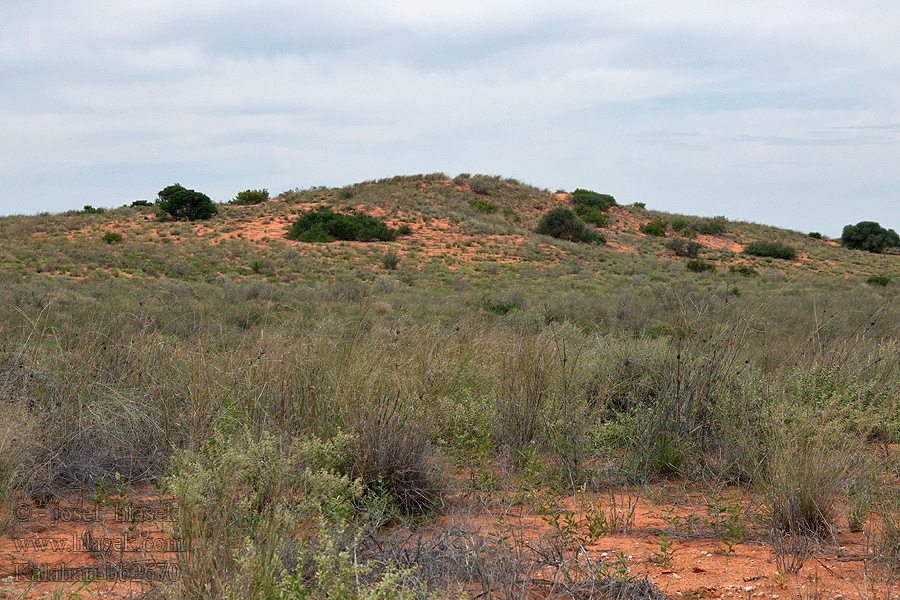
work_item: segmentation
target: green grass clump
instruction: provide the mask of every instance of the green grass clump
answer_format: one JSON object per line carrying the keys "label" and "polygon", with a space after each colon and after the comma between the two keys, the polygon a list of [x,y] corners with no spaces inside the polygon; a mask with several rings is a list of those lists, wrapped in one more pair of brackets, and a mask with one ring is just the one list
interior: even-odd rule
{"label": "green grass clump", "polygon": [[891,278],[885,276],[873,275],[867,278],[866,283],[872,286],[880,287],[884,287],[888,286],[891,282]]}
{"label": "green grass clump", "polygon": [[468,204],[473,208],[483,213],[488,214],[492,214],[498,212],[498,206],[490,202],[485,201],[481,200],[473,200]]}
{"label": "green grass clump", "polygon": [[517,211],[510,209],[504,209],[503,212],[504,217],[515,223],[519,223],[521,220],[521,218]]}
{"label": "green grass clump", "polygon": [[752,277],[758,275],[758,272],[752,267],[748,265],[729,265],[729,271],[733,273],[739,274],[745,277]]}
{"label": "green grass clump", "polygon": [[686,266],[687,270],[697,273],[708,272],[715,272],[717,267],[713,263],[697,259],[693,259],[686,262]]}
{"label": "green grass clump", "polygon": [[753,242],[748,244],[744,251],[747,254],[756,256],[776,258],[786,260],[794,260],[797,256],[797,251],[794,247],[778,242]]}
{"label": "green grass clump", "polygon": [[468,184],[471,190],[478,195],[490,195],[492,191],[494,191],[496,183],[495,178],[481,175],[477,175],[468,180]]}
{"label": "green grass clump", "polygon": [[392,270],[396,270],[400,262],[400,258],[396,251],[392,249],[387,252],[382,258],[382,265],[385,269]]}
{"label": "green grass clump", "polygon": [[701,219],[694,223],[693,227],[698,233],[708,235],[719,235],[727,232],[728,228],[728,221],[723,215],[714,217]]}
{"label": "green grass clump", "polygon": [[101,238],[103,242],[109,244],[118,243],[122,241],[123,237],[121,233],[109,231],[104,234],[105,235]]}
{"label": "green grass clump", "polygon": [[329,206],[321,205],[315,209],[304,213],[292,224],[286,238],[304,242],[315,242],[328,243],[336,240],[355,241],[394,241],[399,234],[398,230],[389,227],[381,221],[368,215],[349,213],[335,213]]}

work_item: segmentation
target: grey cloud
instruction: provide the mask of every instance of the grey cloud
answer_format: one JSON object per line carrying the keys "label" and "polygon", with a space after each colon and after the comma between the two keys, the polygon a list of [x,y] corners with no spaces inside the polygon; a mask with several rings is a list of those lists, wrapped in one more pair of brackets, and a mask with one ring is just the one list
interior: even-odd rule
{"label": "grey cloud", "polygon": [[[21,194],[37,194],[48,211],[148,197],[167,183],[184,180],[222,200],[234,195],[233,187],[335,185],[402,172],[451,171],[495,172],[548,187],[592,187],[668,210],[733,216],[825,231],[839,229],[840,222],[805,225],[809,218],[843,219],[838,210],[826,215],[809,207],[848,194],[866,197],[885,223],[900,216],[888,202],[900,189],[885,157],[897,153],[896,125],[900,91],[900,42],[894,32],[900,8],[861,0],[794,5],[768,0],[752,3],[735,0],[566,2],[353,2],[313,3],[162,0],[124,3],[56,2],[0,6],[0,129],[0,179],[11,183],[0,191],[0,213],[21,210]],[[800,207],[796,213],[768,207],[788,200]]]}

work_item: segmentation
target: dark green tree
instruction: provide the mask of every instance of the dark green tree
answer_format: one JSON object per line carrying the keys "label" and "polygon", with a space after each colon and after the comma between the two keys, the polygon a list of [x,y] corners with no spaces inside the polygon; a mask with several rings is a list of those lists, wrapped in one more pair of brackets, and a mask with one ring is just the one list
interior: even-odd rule
{"label": "dark green tree", "polygon": [[190,221],[208,219],[218,212],[218,207],[207,195],[183,187],[176,183],[165,188],[158,193],[157,204],[161,210],[175,220],[186,219]]}
{"label": "dark green tree", "polygon": [[549,211],[541,218],[535,231],[539,234],[546,235],[575,242],[593,242],[598,241],[603,244],[602,238],[590,230],[571,210],[564,208],[557,208]]}
{"label": "dark green tree", "polygon": [[849,248],[864,250],[875,253],[882,253],[886,248],[900,246],[900,236],[892,229],[884,229],[878,222],[864,221],[854,225],[848,225],[844,227],[841,238],[842,245]]}

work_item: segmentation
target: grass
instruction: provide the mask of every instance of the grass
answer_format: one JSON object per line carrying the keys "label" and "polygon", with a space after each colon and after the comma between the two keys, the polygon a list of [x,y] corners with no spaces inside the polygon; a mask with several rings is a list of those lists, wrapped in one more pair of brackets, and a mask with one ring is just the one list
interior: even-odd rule
{"label": "grass", "polygon": [[[596,570],[560,541],[556,562],[513,542],[520,533],[506,528],[495,539],[483,531],[453,528],[400,539],[403,527],[430,527],[452,512],[461,487],[486,496],[485,506],[523,506],[530,495],[546,489],[556,496],[670,479],[712,487],[732,485],[765,498],[766,528],[787,554],[794,535],[825,539],[845,518],[846,482],[859,480],[865,444],[900,442],[900,313],[894,285],[882,286],[866,277],[896,277],[891,257],[853,252],[804,235],[738,222],[700,244],[624,232],[652,221],[692,228],[662,213],[612,205],[604,234],[620,245],[643,244],[641,252],[549,239],[532,233],[542,215],[571,201],[514,180],[481,175],[486,194],[471,189],[472,176],[403,176],[338,188],[295,190],[254,206],[228,205],[204,224],[159,223],[147,207],[0,219],[0,503],[51,499],[121,477],[130,486],[153,483],[173,492],[181,511],[173,535],[189,543],[176,596],[296,597],[315,589],[358,589],[401,581],[411,590],[453,592],[459,584],[493,595],[606,586],[653,596],[659,591],[624,576],[610,560]],[[288,226],[320,204],[335,215],[377,215],[386,228],[410,225],[410,234],[387,245],[345,241],[319,245],[283,239]],[[852,488],[857,514],[864,502],[884,526],[877,551],[891,561],[896,554],[896,504],[885,482]],[[803,263],[737,253],[707,242],[748,244],[775,237],[801,250]],[[684,269],[679,252],[703,252],[702,273]],[[102,243],[108,231],[123,232],[122,241]],[[540,585],[529,577],[540,568],[548,574]],[[541,514],[550,518],[566,514],[559,506]],[[489,201],[498,210],[485,212],[476,203]]]}

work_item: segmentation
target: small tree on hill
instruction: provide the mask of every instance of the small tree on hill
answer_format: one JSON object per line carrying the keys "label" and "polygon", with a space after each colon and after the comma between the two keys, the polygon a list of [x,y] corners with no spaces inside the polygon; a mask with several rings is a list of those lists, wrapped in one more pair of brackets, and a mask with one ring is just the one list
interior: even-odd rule
{"label": "small tree on hill", "polygon": [[585,225],[571,210],[563,208],[557,208],[549,211],[541,218],[535,231],[539,234],[546,235],[575,242],[593,242],[598,241],[603,244],[602,238],[588,229]]}
{"label": "small tree on hill", "polygon": [[269,201],[269,193],[267,189],[255,190],[248,189],[244,191],[239,192],[235,198],[231,202],[232,204],[243,205],[254,205]]}
{"label": "small tree on hill", "polygon": [[158,193],[157,203],[161,211],[167,214],[173,219],[177,220],[185,218],[191,221],[209,219],[218,212],[218,207],[209,197],[202,193],[187,189],[176,183],[165,188]]}
{"label": "small tree on hill", "polygon": [[841,238],[842,245],[849,248],[864,250],[875,253],[882,253],[886,248],[900,246],[900,236],[892,229],[885,229],[876,222],[864,221],[854,225],[848,225],[844,227]]}

